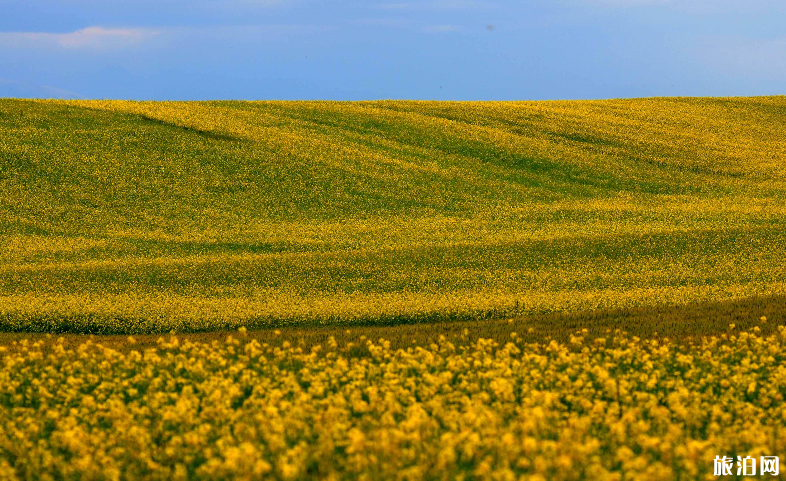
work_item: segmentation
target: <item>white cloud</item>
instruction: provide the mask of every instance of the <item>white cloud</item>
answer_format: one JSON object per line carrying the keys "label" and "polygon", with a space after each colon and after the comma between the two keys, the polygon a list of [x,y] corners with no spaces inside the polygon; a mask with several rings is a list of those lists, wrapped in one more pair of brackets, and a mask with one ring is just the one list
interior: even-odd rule
{"label": "white cloud", "polygon": [[[279,7],[285,7],[305,3],[311,0],[225,0],[220,2],[208,2],[201,7],[207,10],[225,11],[228,9],[238,11],[248,10],[253,11],[259,8],[265,9]],[[194,3],[190,2],[188,5],[193,8]]]}
{"label": "white cloud", "polygon": [[158,30],[143,28],[108,28],[93,26],[67,33],[25,32],[0,32],[0,46],[23,48],[28,47],[55,47],[78,50],[102,50],[124,48],[136,45],[145,42],[159,34]]}
{"label": "white cloud", "polygon": [[350,24],[368,26],[408,30],[413,32],[417,32],[433,34],[441,34],[455,32],[465,31],[465,28],[457,25],[446,24],[432,25],[425,25],[411,20],[396,18],[372,18],[370,19],[357,19],[349,21]]}
{"label": "white cloud", "polygon": [[411,28],[413,24],[412,20],[407,20],[399,18],[363,18],[359,19],[352,19],[346,23],[358,25],[394,28]]}
{"label": "white cloud", "polygon": [[615,7],[635,7],[639,6],[662,5],[671,4],[675,3],[675,0],[581,0],[581,3],[586,4]]}
{"label": "white cloud", "polygon": [[487,1],[475,0],[425,0],[427,1],[413,2],[385,3],[375,5],[376,8],[390,10],[456,10],[491,6],[493,4]]}
{"label": "white cloud", "polygon": [[274,39],[333,31],[335,27],[328,25],[271,24],[273,25],[217,25],[192,27],[132,28],[116,28],[90,27],[67,33],[21,32],[0,32],[0,48],[66,50],[85,52],[103,52],[127,49],[143,44],[172,45],[197,42],[209,39],[214,39],[219,42],[224,41],[247,43],[267,39]]}
{"label": "white cloud", "polygon": [[236,3],[243,5],[268,7],[282,5],[288,3],[294,3],[290,1],[280,0],[238,0]]}

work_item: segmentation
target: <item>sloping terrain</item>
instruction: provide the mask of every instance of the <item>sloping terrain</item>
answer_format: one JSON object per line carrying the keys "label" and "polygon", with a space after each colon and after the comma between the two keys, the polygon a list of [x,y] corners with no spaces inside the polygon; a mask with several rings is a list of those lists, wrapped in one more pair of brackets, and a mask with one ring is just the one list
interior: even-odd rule
{"label": "sloping terrain", "polygon": [[786,97],[751,98],[666,98],[598,101],[520,102],[165,102],[0,100],[0,329],[123,332],[187,331],[278,324],[353,324],[448,320],[475,316],[681,304],[786,294]]}

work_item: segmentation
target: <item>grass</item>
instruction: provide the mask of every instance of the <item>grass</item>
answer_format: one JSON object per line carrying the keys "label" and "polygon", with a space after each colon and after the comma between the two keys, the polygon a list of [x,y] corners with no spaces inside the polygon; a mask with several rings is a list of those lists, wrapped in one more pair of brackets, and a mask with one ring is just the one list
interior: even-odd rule
{"label": "grass", "polygon": [[[558,336],[572,314],[601,324],[612,312],[656,312],[688,305],[718,306],[786,296],[786,162],[786,97],[668,98],[596,101],[524,102],[161,102],[0,100],[0,327],[3,331],[125,334],[226,331],[246,326],[252,329],[333,326],[339,332],[348,327],[503,318],[544,320]],[[640,320],[634,315],[624,322],[629,329]]]}

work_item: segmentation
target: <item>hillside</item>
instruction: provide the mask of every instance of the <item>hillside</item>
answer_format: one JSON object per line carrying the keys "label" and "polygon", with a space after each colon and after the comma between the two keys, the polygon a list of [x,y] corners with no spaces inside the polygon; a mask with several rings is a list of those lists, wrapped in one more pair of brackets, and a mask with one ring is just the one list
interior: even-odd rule
{"label": "hillside", "polygon": [[247,326],[391,323],[527,313],[669,305],[786,294],[786,96],[750,98],[665,98],[595,101],[513,102],[431,102],[409,101],[341,102],[161,102],[0,100],[0,326],[1,330],[123,332],[189,331]]}

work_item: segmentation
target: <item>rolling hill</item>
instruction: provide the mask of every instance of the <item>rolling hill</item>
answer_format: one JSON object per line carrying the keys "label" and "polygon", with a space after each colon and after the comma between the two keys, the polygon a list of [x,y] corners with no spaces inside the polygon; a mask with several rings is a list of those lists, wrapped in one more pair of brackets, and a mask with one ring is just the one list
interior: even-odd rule
{"label": "rolling hill", "polygon": [[214,330],[241,326],[382,324],[536,313],[674,305],[786,294],[786,96],[743,98],[662,98],[594,101],[485,102],[381,101],[366,102],[278,101],[157,102],[0,99],[0,330],[124,333]]}

